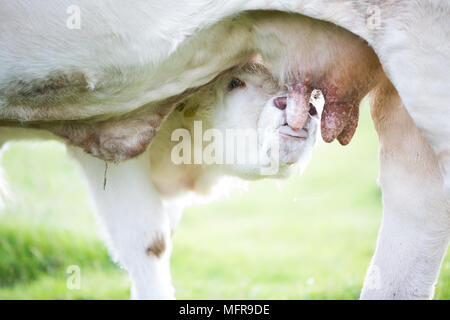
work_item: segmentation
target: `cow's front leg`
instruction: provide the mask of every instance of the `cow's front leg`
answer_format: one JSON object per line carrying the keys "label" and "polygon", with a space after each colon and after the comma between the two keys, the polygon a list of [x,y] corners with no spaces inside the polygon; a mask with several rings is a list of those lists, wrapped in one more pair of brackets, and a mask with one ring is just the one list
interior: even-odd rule
{"label": "cow's front leg", "polygon": [[377,96],[372,107],[372,114],[380,141],[380,175],[379,180],[382,190],[384,211],[381,229],[379,233],[376,251],[367,274],[361,296],[362,299],[429,299],[433,297],[434,287],[438,277],[441,264],[449,243],[450,227],[449,199],[446,195],[443,186],[443,180],[435,154],[418,130],[391,85],[387,83],[377,91]]}
{"label": "cow's front leg", "polygon": [[106,231],[108,243],[114,258],[129,272],[132,283],[132,299],[174,299],[174,290],[171,283],[169,258],[171,252],[170,227],[170,221],[153,186],[149,174],[149,160],[148,151],[137,158],[120,163],[109,163],[106,168],[106,163],[87,154],[77,148],[73,147],[72,152],[79,161],[85,173],[96,211]]}

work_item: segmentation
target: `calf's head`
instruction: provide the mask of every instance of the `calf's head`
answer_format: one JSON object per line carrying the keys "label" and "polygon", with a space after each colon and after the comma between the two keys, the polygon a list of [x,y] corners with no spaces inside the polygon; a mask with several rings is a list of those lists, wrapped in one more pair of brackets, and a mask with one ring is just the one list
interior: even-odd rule
{"label": "calf's head", "polygon": [[316,91],[306,105],[298,96],[306,94],[302,86],[285,85],[262,63],[252,62],[225,72],[209,84],[179,103],[159,130],[150,148],[153,176],[158,186],[168,185],[167,178],[171,176],[191,189],[196,189],[206,174],[226,174],[250,180],[267,177],[272,178],[286,177],[308,162],[319,131],[320,117],[323,100]]}

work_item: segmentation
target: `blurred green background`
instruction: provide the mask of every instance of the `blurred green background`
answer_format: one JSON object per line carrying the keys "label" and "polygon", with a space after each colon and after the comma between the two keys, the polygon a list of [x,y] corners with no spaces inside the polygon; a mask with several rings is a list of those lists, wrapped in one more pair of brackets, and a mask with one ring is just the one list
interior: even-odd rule
{"label": "blurred green background", "polygon": [[[309,166],[303,175],[279,182],[269,180],[252,183],[250,191],[207,205],[188,209],[174,235],[174,251],[172,259],[172,272],[177,298],[198,299],[358,299],[365,273],[375,246],[376,237],[381,218],[381,194],[376,182],[378,169],[377,138],[370,119],[368,107],[364,105],[360,127],[351,145],[343,149],[337,143],[329,144],[320,143]],[[8,177],[13,201],[9,201],[0,214],[0,299],[129,299],[129,285],[127,274],[112,262],[102,242],[87,200],[87,194],[75,165],[67,156],[64,145],[50,142],[45,144],[15,143],[3,154],[2,163]],[[436,299],[450,299],[450,257],[446,256],[435,295]],[[71,264],[81,267],[81,289],[69,290],[66,285],[68,277],[66,270]]]}

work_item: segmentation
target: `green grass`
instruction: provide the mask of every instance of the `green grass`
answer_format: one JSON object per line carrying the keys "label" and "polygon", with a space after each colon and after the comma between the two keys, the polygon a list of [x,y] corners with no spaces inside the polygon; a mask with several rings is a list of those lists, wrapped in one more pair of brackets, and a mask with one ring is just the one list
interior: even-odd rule
{"label": "green grass", "polygon": [[[377,139],[365,106],[358,132],[350,146],[343,148],[336,144],[321,144],[316,151],[312,161],[304,174],[279,183],[270,180],[252,183],[250,191],[219,202],[188,209],[174,237],[174,251],[172,259],[172,272],[178,298],[201,299],[357,299],[366,269],[373,253],[382,210],[379,189],[376,184],[378,167],[377,154]],[[86,191],[73,163],[66,155],[64,146],[56,143],[34,144],[18,143],[11,146],[3,155],[2,164],[7,174],[13,199],[0,214],[0,299],[127,299],[129,295],[129,282],[125,272],[112,263],[102,242],[88,204]],[[436,293],[436,299],[450,299],[450,256],[444,262]],[[66,271],[71,264],[81,267],[81,288],[76,290],[69,290],[66,285],[69,275]]]}

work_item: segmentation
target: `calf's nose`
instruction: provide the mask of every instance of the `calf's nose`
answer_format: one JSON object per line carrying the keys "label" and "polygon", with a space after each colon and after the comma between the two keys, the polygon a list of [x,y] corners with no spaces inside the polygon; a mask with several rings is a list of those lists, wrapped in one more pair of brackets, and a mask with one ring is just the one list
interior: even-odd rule
{"label": "calf's nose", "polygon": [[273,100],[273,105],[274,103],[275,107],[281,110],[285,110],[287,106],[287,97],[278,97]]}

